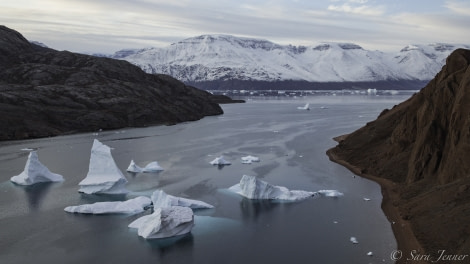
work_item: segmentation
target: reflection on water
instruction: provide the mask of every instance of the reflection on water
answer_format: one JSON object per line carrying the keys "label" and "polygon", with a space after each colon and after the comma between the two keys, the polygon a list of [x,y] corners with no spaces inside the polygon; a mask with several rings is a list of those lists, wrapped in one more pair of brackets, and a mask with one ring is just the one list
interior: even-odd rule
{"label": "reflection on water", "polygon": [[34,211],[38,209],[41,203],[47,194],[50,188],[53,184],[57,184],[58,183],[45,182],[43,183],[37,183],[32,185],[24,186],[14,184],[25,191],[25,192],[30,210]]}

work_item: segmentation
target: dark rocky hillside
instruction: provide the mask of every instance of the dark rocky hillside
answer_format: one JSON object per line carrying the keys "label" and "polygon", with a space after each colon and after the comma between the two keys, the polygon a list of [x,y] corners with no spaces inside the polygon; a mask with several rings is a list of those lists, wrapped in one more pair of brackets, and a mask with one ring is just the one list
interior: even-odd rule
{"label": "dark rocky hillside", "polygon": [[[359,174],[379,181],[388,193],[383,196],[392,199],[391,203],[400,216],[400,220],[390,219],[402,223],[394,227],[394,232],[399,232],[401,227],[409,224],[414,235],[426,254],[438,254],[438,250],[446,250],[448,254],[470,254],[470,72],[470,50],[458,49],[447,58],[446,65],[426,87],[406,101],[388,110],[384,110],[377,119],[351,134],[338,138],[339,144],[327,152],[332,159],[348,167]],[[469,257],[458,263],[470,263]],[[407,242],[397,238],[399,245]]]}
{"label": "dark rocky hillside", "polygon": [[169,76],[146,74],[139,68],[125,61],[90,56],[44,48],[30,43],[20,33],[0,25],[0,111],[1,117],[0,140],[20,139],[52,136],[68,133],[127,127],[138,127],[159,124],[173,124],[179,122],[197,120],[205,116],[223,114],[222,110],[216,102],[222,98],[215,98],[210,93],[190,87]]}

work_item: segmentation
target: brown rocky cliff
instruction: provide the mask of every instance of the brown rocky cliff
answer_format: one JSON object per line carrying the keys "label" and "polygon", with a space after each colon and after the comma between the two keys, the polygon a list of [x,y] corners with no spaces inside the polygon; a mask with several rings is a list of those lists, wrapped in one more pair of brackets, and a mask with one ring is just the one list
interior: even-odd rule
{"label": "brown rocky cliff", "polygon": [[[342,137],[338,145],[329,151],[330,157],[334,156],[337,160],[344,161],[352,167],[359,168],[360,174],[367,174],[386,179],[397,184],[393,191],[398,192],[397,199],[393,203],[404,221],[409,223],[417,240],[428,254],[436,254],[440,250],[445,250],[449,253],[460,254],[470,254],[470,50],[459,49],[453,52],[448,58],[441,72],[419,92],[406,101],[388,110],[384,110],[377,119],[351,134]],[[462,263],[470,263],[470,257],[467,257]]]}

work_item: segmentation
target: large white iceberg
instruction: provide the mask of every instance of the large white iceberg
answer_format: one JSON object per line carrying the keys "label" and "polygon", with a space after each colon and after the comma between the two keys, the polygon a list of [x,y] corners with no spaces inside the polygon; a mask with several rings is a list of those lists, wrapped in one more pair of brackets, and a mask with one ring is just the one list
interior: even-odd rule
{"label": "large white iceberg", "polygon": [[22,185],[30,185],[41,182],[58,182],[65,181],[61,175],[53,173],[44,165],[39,161],[38,156],[36,151],[30,151],[24,170],[21,174],[11,177],[11,181],[17,184]]}
{"label": "large white iceberg", "polygon": [[239,183],[228,189],[250,199],[269,199],[288,200],[292,201],[304,199],[315,195],[317,193],[308,191],[296,190],[290,190],[285,187],[279,186],[274,186],[264,181],[260,180],[253,176],[243,175]]}
{"label": "large white iceberg", "polygon": [[231,163],[229,161],[225,160],[223,156],[220,156],[216,158],[210,162],[210,164],[215,165],[230,165]]}
{"label": "large white iceberg", "polygon": [[110,148],[95,139],[92,146],[88,173],[85,179],[82,180],[79,184],[80,188],[79,191],[88,194],[124,194],[129,192],[125,187],[128,181],[117,166],[111,154]]}
{"label": "large white iceberg", "polygon": [[140,173],[141,172],[157,172],[165,170],[159,165],[157,161],[150,162],[149,164],[148,164],[143,168],[139,166],[132,160],[131,161],[131,162],[127,169],[128,172]]}
{"label": "large white iceberg", "polygon": [[124,201],[101,202],[97,202],[92,204],[86,204],[75,206],[69,206],[64,209],[67,212],[73,213],[96,214],[111,214],[115,213],[124,214],[135,214],[143,212],[147,206],[151,205],[151,199],[144,196],[140,196],[135,198]]}
{"label": "large white iceberg", "polygon": [[242,164],[251,164],[253,162],[258,162],[260,161],[259,157],[254,157],[256,156],[247,155],[249,156],[241,157],[241,160]]}
{"label": "large white iceberg", "polygon": [[129,228],[136,228],[139,236],[148,239],[163,238],[181,235],[191,232],[194,225],[194,215],[192,209],[187,207],[171,206],[172,207],[156,208],[155,209],[154,213],[139,218],[129,224]]}
{"label": "large white iceberg", "polygon": [[151,198],[154,208],[165,207],[177,206],[188,207],[194,209],[198,209],[213,208],[214,206],[204,202],[180,197],[176,197],[165,193],[165,192],[161,190],[157,190],[152,194]]}

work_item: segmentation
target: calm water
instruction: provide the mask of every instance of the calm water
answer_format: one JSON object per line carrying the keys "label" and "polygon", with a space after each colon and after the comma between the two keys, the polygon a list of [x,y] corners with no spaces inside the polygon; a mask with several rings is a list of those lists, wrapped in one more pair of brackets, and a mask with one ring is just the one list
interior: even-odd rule
{"label": "calm water", "polygon": [[[25,141],[0,142],[0,263],[391,263],[389,255],[397,247],[390,225],[380,208],[382,198],[379,186],[373,182],[357,177],[344,168],[328,160],[325,151],[335,145],[332,137],[350,132],[373,120],[385,108],[389,108],[407,98],[407,94],[390,96],[312,96],[293,99],[265,98],[252,98],[245,104],[223,105],[225,115],[204,118],[200,121],[176,125],[101,132]],[[70,214],[63,211],[66,206],[102,201],[122,200],[140,195],[149,195],[158,187],[170,194],[204,201],[214,205],[215,209],[195,211],[195,226],[191,234],[173,239],[147,241],[137,236],[136,232],[127,228],[128,224],[139,216],[115,215],[88,215]],[[79,194],[77,184],[86,176],[92,142],[95,137],[112,148],[112,155],[129,180],[128,188],[132,192],[126,197]],[[247,200],[225,190],[239,181],[243,174],[255,175],[273,184],[303,190],[337,189],[345,194],[342,198],[313,198],[295,203],[285,203]],[[39,160],[53,172],[64,175],[65,182],[22,187],[13,184],[8,179],[23,170],[28,153],[24,148],[38,149]],[[124,172],[132,158],[140,166],[156,159],[165,170],[158,174],[129,174]],[[233,164],[219,169],[208,163],[221,154]],[[249,165],[241,164],[240,157],[250,155],[260,156],[262,162]],[[306,102],[310,103],[310,111],[296,110]],[[353,244],[348,240],[354,235],[360,244]],[[366,255],[370,250],[375,254],[371,257]],[[363,198],[371,198],[367,203]]]}

